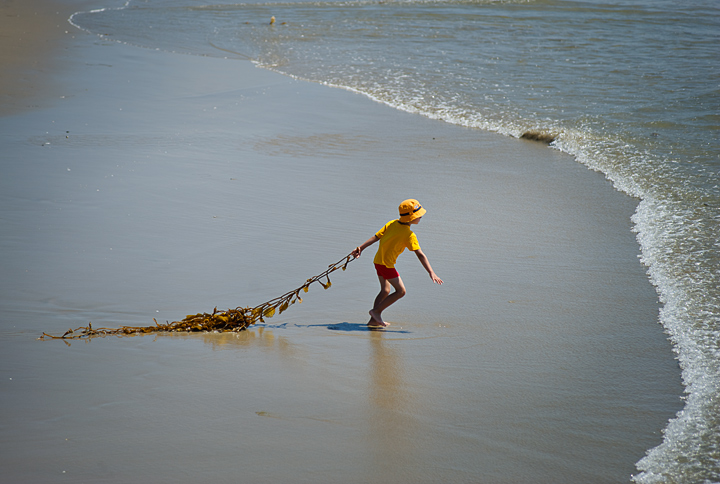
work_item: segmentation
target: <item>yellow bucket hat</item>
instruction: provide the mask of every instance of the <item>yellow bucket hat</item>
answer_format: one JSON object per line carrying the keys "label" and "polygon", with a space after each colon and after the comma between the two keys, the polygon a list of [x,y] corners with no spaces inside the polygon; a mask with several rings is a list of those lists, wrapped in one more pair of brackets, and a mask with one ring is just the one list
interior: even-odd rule
{"label": "yellow bucket hat", "polygon": [[409,199],[402,202],[399,206],[399,221],[406,223],[412,221],[421,217],[427,212],[420,204],[417,200],[413,199]]}

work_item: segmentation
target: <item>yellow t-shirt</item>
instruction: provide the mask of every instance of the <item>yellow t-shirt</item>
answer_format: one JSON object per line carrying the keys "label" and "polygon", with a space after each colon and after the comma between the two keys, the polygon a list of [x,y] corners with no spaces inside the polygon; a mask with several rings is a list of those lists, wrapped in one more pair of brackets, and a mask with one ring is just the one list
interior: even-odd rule
{"label": "yellow t-shirt", "polygon": [[408,225],[401,224],[398,220],[392,220],[386,224],[375,234],[379,239],[379,245],[378,250],[374,259],[374,263],[383,265],[389,268],[393,268],[396,262],[398,257],[406,248],[412,251],[420,249],[416,236],[412,231]]}

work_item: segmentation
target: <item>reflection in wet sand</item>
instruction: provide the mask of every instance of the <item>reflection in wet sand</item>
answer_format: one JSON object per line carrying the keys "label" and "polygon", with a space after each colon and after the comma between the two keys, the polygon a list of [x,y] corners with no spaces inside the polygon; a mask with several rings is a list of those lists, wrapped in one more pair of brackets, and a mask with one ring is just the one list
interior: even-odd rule
{"label": "reflection in wet sand", "polygon": [[417,434],[418,424],[416,409],[415,393],[409,390],[403,367],[403,358],[397,341],[387,340],[383,332],[372,332],[369,339],[371,344],[369,386],[369,434],[368,439],[370,463],[378,477],[396,475],[404,469],[411,473],[416,463],[415,458],[420,442]]}
{"label": "reflection in wet sand", "polygon": [[281,353],[290,354],[292,351],[292,346],[287,338],[282,336],[276,336],[272,329],[267,329],[261,326],[257,326],[238,333],[204,333],[202,336],[204,342],[211,345],[213,350],[230,349],[238,347],[258,347],[268,349],[278,349]]}

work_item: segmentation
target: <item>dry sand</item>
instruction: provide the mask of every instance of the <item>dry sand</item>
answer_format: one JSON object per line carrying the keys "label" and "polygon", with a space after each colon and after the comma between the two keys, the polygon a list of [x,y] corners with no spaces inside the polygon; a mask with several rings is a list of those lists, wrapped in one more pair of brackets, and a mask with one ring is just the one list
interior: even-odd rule
{"label": "dry sand", "polygon": [[[636,202],[614,191],[607,181],[563,155],[535,143],[459,128],[396,111],[354,94],[284,78],[243,61],[177,55],[112,43],[67,27],[69,32],[51,55],[55,68],[7,96],[16,106],[37,106],[1,117],[0,348],[0,404],[4,482],[469,482],[500,483],[627,482],[643,452],[660,442],[665,423],[681,408],[679,370],[657,320],[657,298],[637,260],[638,249],[628,221]],[[332,289],[312,288],[303,302],[265,325],[243,333],[96,339],[87,343],[34,340],[44,331],[58,334],[91,321],[95,326],[151,323],[151,318],[174,320],[199,311],[256,304],[294,288],[345,255],[395,215],[397,203],[408,196],[418,198],[429,211],[415,232],[444,285],[433,285],[413,255],[403,254],[398,265],[409,294],[384,315],[393,324],[388,332],[369,332],[362,327],[377,287],[369,253],[333,279]],[[6,59],[7,73],[32,72],[33,62]],[[5,12],[19,12],[19,4],[7,2]]]}

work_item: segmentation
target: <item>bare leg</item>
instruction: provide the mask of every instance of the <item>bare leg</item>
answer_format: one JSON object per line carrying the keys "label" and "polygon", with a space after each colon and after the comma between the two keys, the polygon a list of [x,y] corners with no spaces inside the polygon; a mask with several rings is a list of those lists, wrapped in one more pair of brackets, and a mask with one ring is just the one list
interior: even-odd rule
{"label": "bare leg", "polygon": [[[381,313],[388,307],[404,296],[407,293],[405,287],[400,277],[387,280],[378,275],[381,287],[380,291],[375,300],[373,308],[369,311],[370,319],[367,326],[376,327],[385,327],[389,325],[382,320]],[[395,291],[391,293],[390,292],[394,287]]]}

